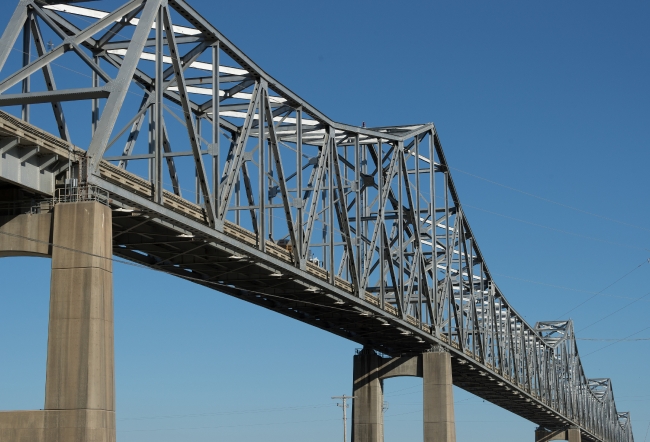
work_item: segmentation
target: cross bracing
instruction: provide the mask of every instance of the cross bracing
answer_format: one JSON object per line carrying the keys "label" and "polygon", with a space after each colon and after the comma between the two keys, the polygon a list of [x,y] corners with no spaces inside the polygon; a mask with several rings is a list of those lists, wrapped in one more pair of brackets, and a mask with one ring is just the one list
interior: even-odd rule
{"label": "cross bracing", "polygon": [[[571,320],[527,323],[508,302],[492,278],[461,205],[434,124],[371,128],[351,126],[333,121],[262,70],[184,0],[135,0],[109,12],[65,2],[20,0],[0,43],[0,106],[19,106],[21,119],[0,113],[0,178],[34,196],[49,197],[76,189],[97,187],[109,192],[114,213],[114,252],[118,256],[206,285],[345,337],[390,355],[418,353],[440,344],[453,354],[454,384],[549,429],[575,424],[589,441],[633,441],[629,413],[617,412],[610,379],[587,379],[580,360]],[[89,116],[78,122],[79,109]]]}

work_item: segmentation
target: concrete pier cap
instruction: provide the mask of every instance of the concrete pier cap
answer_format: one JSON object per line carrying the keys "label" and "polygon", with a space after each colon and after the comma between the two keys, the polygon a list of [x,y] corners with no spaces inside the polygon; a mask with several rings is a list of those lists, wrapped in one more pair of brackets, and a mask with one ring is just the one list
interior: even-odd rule
{"label": "concrete pier cap", "polygon": [[112,217],[110,208],[95,201],[56,204],[52,212],[0,217],[0,252],[0,256],[50,256],[52,260],[46,377],[45,405],[43,410],[0,412],[0,442],[115,442],[114,330],[113,317],[112,242]]}

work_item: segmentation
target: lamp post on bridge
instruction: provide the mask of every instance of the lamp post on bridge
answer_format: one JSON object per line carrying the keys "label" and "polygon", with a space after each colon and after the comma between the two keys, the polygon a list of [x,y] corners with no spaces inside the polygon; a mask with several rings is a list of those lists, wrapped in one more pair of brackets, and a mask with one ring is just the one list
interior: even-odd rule
{"label": "lamp post on bridge", "polygon": [[357,397],[355,396],[348,396],[344,395],[335,397],[332,397],[332,399],[341,399],[343,403],[337,403],[337,406],[342,407],[343,415],[343,442],[347,442],[347,415],[346,411],[348,407],[347,403],[347,399],[354,399]]}

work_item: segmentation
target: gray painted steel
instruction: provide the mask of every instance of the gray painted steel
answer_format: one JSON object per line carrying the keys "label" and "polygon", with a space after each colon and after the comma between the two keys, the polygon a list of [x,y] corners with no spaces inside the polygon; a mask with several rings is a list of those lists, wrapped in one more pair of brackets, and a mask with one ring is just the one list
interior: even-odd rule
{"label": "gray painted steel", "polygon": [[[37,58],[0,77],[0,105],[21,104],[27,121],[30,107],[43,103],[52,108],[60,138],[0,111],[0,187],[11,188],[0,207],[22,208],[19,194],[34,201],[53,197],[57,188],[94,185],[109,192],[114,213],[114,254],[202,284],[335,333],[388,355],[421,354],[437,344],[451,353],[454,383],[551,431],[576,426],[586,441],[633,441],[629,414],[617,412],[609,379],[587,379],[578,354],[572,321],[550,321],[529,325],[510,305],[492,278],[460,203],[434,124],[371,128],[336,123],[265,72],[183,0],[134,0],[109,13],[80,6],[21,0],[0,42],[0,67],[23,31],[31,34],[37,46]],[[68,90],[55,83],[53,62],[67,51],[77,55],[94,81]],[[86,100],[93,118],[65,129],[64,102]],[[65,140],[75,139],[75,129],[94,133],[90,145],[80,149]],[[43,74],[48,90],[38,91],[24,87],[31,76]],[[59,36],[61,43],[44,52],[40,31]],[[126,98],[132,88],[144,94],[139,106],[132,106]],[[182,155],[192,156],[192,166],[181,166]],[[164,32],[152,30],[154,23],[166,23]],[[119,116],[129,121],[123,128],[115,127]]]}

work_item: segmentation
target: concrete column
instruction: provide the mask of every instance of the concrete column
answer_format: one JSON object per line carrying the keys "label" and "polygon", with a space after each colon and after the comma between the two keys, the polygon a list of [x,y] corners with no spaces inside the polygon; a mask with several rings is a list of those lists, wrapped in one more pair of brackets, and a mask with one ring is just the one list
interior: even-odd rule
{"label": "concrete column", "polygon": [[352,442],[383,442],[384,438],[383,425],[383,386],[378,369],[381,364],[381,358],[373,350],[364,348],[360,353],[354,356],[353,371],[354,380],[353,389],[353,399]]}
{"label": "concrete column", "polygon": [[568,442],[581,442],[581,432],[579,428],[569,428],[567,431],[567,436]]}
{"label": "concrete column", "polygon": [[423,386],[424,424],[424,442],[456,442],[452,381],[452,375],[451,358],[449,352],[441,352],[430,352],[422,354],[423,362]]}
{"label": "concrete column", "polygon": [[57,204],[53,216],[49,213],[0,218],[0,230],[11,234],[0,237],[0,256],[52,256],[52,264],[45,404],[44,410],[0,412],[0,442],[115,442],[115,410],[112,269],[112,220],[110,208],[95,202]]}
{"label": "concrete column", "polygon": [[51,287],[45,402],[45,410],[67,411],[50,423],[57,428],[57,438],[52,440],[111,442],[115,441],[114,346],[112,271],[112,220],[110,208],[95,202],[58,204],[54,210]]}

